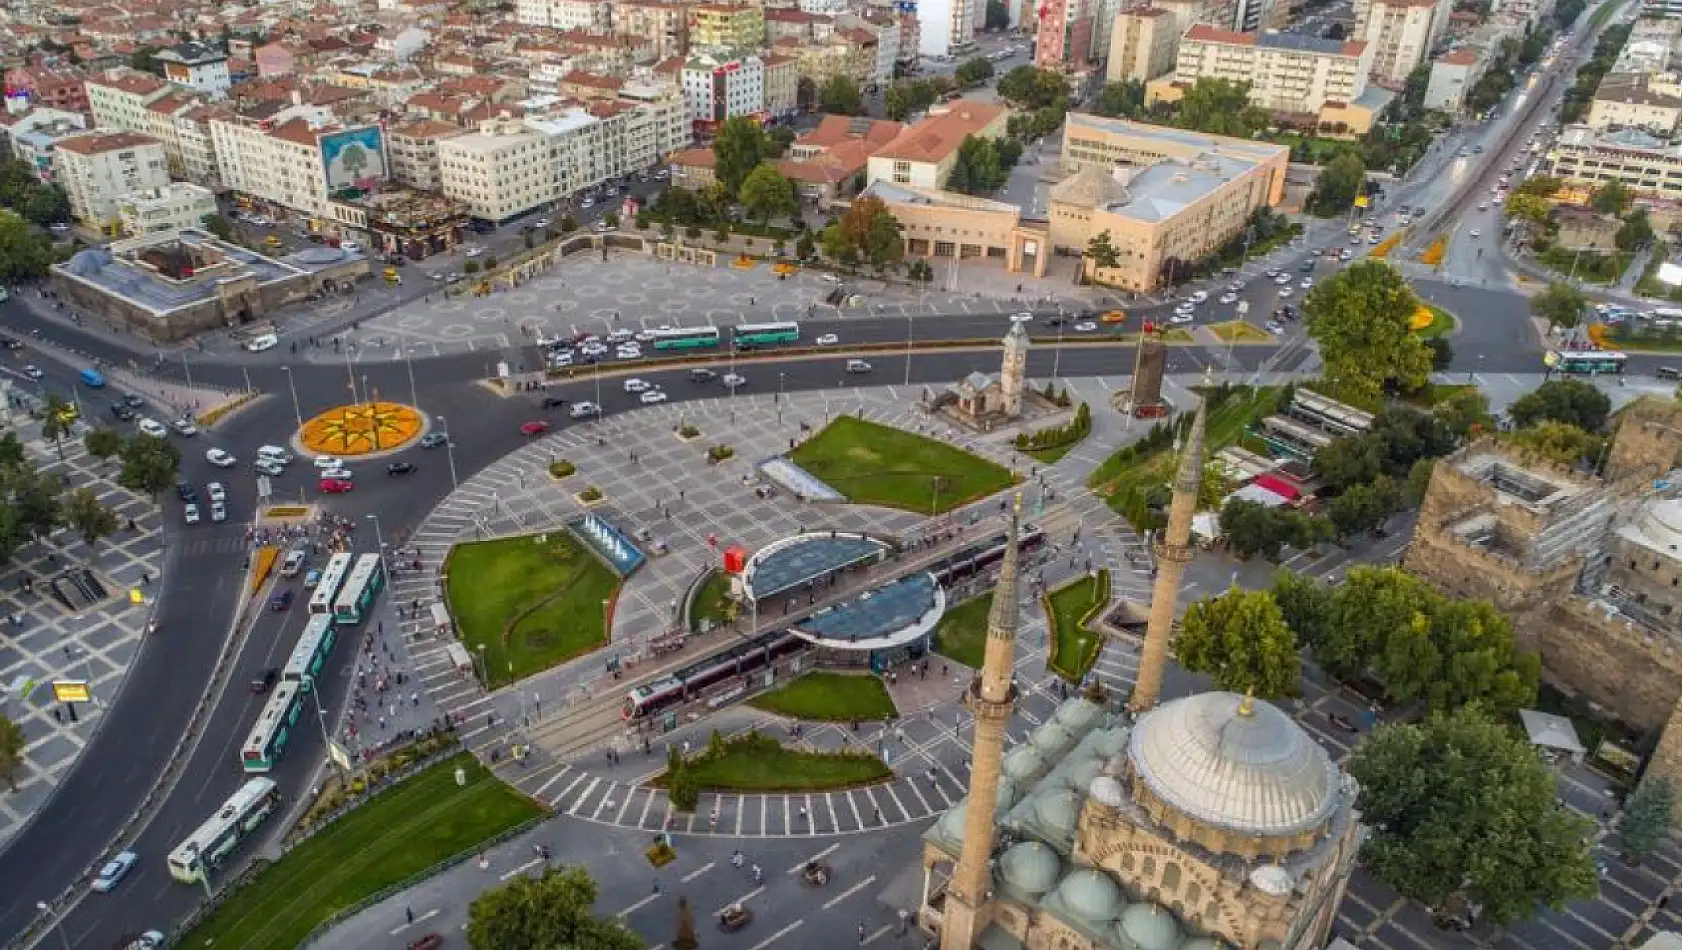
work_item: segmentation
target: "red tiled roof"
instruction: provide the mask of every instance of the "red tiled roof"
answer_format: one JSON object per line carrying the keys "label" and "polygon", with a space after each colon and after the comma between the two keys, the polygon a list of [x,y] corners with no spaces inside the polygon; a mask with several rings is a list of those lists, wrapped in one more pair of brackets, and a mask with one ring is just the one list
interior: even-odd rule
{"label": "red tiled roof", "polygon": [[965,138],[979,131],[994,121],[1005,111],[1005,107],[972,100],[961,99],[950,103],[950,111],[930,117],[907,129],[873,156],[912,161],[939,162],[960,146]]}
{"label": "red tiled roof", "polygon": [[62,139],[55,144],[56,151],[88,155],[133,148],[150,144],[160,144],[157,139],[147,135],[128,131],[99,132]]}

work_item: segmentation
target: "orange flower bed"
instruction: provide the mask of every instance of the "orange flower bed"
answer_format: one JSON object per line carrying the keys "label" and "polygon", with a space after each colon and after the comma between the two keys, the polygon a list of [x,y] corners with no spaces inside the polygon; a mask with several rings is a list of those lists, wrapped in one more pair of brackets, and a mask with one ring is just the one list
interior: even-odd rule
{"label": "orange flower bed", "polygon": [[1447,236],[1438,236],[1422,255],[1420,259],[1422,263],[1433,266],[1441,264],[1446,254],[1447,244]]}
{"label": "orange flower bed", "polygon": [[1410,319],[1410,330],[1418,332],[1431,326],[1435,319],[1433,311],[1428,306],[1420,305]]}
{"label": "orange flower bed", "polygon": [[355,456],[396,449],[416,438],[423,430],[423,419],[418,411],[406,405],[388,402],[371,402],[337,407],[307,420],[300,431],[300,440],[304,447],[315,453],[340,456]]}

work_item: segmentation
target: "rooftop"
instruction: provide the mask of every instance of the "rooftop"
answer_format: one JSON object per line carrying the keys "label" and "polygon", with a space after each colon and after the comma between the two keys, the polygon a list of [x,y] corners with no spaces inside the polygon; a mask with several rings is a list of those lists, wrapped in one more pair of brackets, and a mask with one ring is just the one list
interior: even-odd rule
{"label": "rooftop", "polygon": [[151,136],[129,131],[118,131],[114,132],[96,132],[68,137],[58,141],[56,147],[58,151],[85,155],[89,155],[135,148],[147,145],[162,145],[159,141]]}
{"label": "rooftop", "polygon": [[1366,43],[1358,41],[1341,41],[1303,34],[1268,31],[1260,33],[1228,31],[1201,22],[1189,28],[1184,36],[1185,40],[1327,55],[1358,57],[1365,51]]}
{"label": "rooftop", "polygon": [[931,574],[920,572],[896,580],[790,624],[791,631],[821,645],[843,649],[886,649],[912,642],[936,626],[944,610],[945,595]]}
{"label": "rooftop", "polygon": [[[53,269],[66,278],[89,285],[99,291],[161,316],[215,299],[221,280],[249,276],[264,284],[292,279],[345,262],[355,256],[340,249],[317,245],[284,259],[271,258],[245,248],[227,244],[202,231],[191,229],[179,232],[159,232],[81,251]],[[188,267],[159,266],[184,261]]]}
{"label": "rooftop", "polygon": [[873,157],[908,161],[939,162],[959,147],[967,136],[977,133],[998,119],[1007,109],[1003,105],[983,103],[975,100],[959,99],[949,104],[948,112],[931,114],[928,118],[905,130]]}
{"label": "rooftop", "polygon": [[885,542],[866,535],[829,533],[825,534],[805,534],[777,541],[755,553],[749,560],[743,575],[752,598],[765,600],[851,565],[879,557],[889,547]]}

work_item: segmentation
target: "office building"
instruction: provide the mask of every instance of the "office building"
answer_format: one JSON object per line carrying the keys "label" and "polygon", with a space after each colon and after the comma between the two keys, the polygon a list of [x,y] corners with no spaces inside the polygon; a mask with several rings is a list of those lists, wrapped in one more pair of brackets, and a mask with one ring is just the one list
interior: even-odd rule
{"label": "office building", "polygon": [[1113,20],[1105,79],[1110,82],[1129,81],[1148,82],[1171,72],[1175,66],[1180,31],[1176,29],[1176,18],[1168,11],[1158,8],[1143,8],[1119,13]]}
{"label": "office building", "polygon": [[95,131],[58,140],[54,152],[55,180],[66,190],[73,218],[87,226],[113,235],[121,231],[118,200],[129,194],[165,188],[170,182],[167,162],[162,144],[149,136],[127,131]]}
{"label": "office building", "polygon": [[320,106],[300,105],[286,106],[272,103],[210,119],[211,133],[223,185],[279,217],[294,217],[313,230],[332,230],[329,200],[333,192],[348,188],[367,189],[387,177],[388,164],[382,127],[375,124],[343,125],[332,112]]}
{"label": "office building", "polygon": [[1251,102],[1258,107],[1282,114],[1315,117],[1322,126],[1343,121],[1353,133],[1365,132],[1388,97],[1380,101],[1367,97],[1367,78],[1373,55],[1370,44],[1283,33],[1238,33],[1198,23],[1186,31],[1179,44],[1174,73],[1147,84],[1147,100],[1152,102],[1177,100],[1183,90],[1202,78],[1217,78],[1249,84]]}
{"label": "office building", "polygon": [[1597,187],[1608,181],[1619,181],[1640,196],[1673,200],[1682,199],[1682,147],[1667,139],[1640,129],[1628,129],[1599,133],[1584,124],[1564,128],[1546,155],[1541,172],[1587,188]]}
{"label": "office building", "polygon": [[715,51],[704,51],[693,56],[683,65],[681,83],[687,112],[697,135],[709,135],[726,119],[738,116],[761,116],[766,108],[764,63],[756,54],[732,58]]}

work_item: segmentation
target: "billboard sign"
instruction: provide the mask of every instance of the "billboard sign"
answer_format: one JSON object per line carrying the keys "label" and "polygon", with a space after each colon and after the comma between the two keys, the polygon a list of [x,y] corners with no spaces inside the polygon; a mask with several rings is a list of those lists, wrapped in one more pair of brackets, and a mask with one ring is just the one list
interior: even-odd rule
{"label": "billboard sign", "polygon": [[378,125],[324,134],[319,139],[328,190],[362,186],[370,181],[387,178],[387,165],[381,129]]}
{"label": "billboard sign", "polygon": [[55,701],[62,703],[86,703],[91,701],[91,691],[87,682],[80,680],[54,680],[51,684]]}

